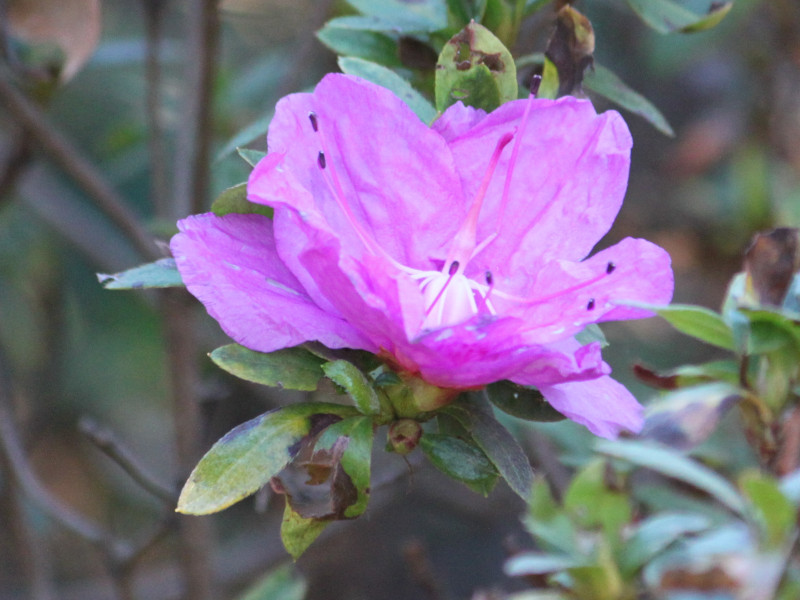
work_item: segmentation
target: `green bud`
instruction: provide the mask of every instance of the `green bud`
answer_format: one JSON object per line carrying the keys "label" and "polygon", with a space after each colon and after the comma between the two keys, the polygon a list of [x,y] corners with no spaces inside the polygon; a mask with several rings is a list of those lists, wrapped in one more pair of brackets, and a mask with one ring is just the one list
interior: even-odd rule
{"label": "green bud", "polygon": [[411,419],[401,419],[390,424],[388,432],[388,443],[391,450],[401,455],[406,455],[413,451],[418,445],[423,433],[422,427],[418,422]]}

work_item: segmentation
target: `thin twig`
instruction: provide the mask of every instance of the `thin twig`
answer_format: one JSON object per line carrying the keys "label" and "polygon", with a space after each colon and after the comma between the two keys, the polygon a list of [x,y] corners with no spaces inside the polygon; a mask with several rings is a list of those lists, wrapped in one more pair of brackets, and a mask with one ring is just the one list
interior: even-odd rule
{"label": "thin twig", "polygon": [[216,73],[216,61],[219,21],[217,0],[188,0],[189,29],[185,53],[186,70],[184,84],[187,94],[182,104],[184,108],[180,125],[176,151],[174,201],[172,216],[178,218],[206,209],[208,193],[213,81]]}
{"label": "thin twig", "polygon": [[130,450],[123,446],[110,429],[102,426],[89,417],[83,417],[79,423],[79,429],[95,446],[115,462],[137,483],[145,490],[162,501],[169,506],[174,507],[177,499],[175,492],[169,487],[158,481],[134,456]]}
{"label": "thin twig", "polygon": [[161,257],[152,237],[141,224],[138,218],[127,206],[124,200],[107,182],[102,175],[81,153],[47,118],[28,98],[14,87],[4,76],[0,76],[0,98],[16,121],[29,133],[33,141],[82,188],[102,212],[106,214],[119,228],[141,254],[143,258],[152,260]]}
{"label": "thin twig", "polygon": [[800,406],[796,406],[792,408],[782,424],[780,434],[779,445],[774,462],[774,470],[778,476],[783,476],[796,470],[800,464]]}

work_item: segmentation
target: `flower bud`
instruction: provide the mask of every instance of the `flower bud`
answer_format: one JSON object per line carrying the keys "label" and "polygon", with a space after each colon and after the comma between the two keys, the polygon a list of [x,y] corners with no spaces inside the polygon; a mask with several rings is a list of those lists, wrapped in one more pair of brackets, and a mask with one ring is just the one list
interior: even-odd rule
{"label": "flower bud", "polygon": [[401,455],[407,455],[415,449],[421,439],[423,431],[421,426],[418,422],[411,419],[400,419],[390,424],[388,432],[388,444],[391,450]]}
{"label": "flower bud", "polygon": [[446,388],[441,388],[428,383],[416,376],[402,372],[398,374],[401,382],[385,388],[386,393],[394,409],[396,416],[404,418],[414,418],[424,413],[436,410],[451,403],[461,390]]}

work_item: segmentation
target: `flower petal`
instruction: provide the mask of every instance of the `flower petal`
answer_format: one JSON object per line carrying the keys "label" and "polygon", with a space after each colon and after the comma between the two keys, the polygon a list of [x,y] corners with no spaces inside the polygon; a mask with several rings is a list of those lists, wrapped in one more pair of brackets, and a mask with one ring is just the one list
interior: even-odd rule
{"label": "flower petal", "polygon": [[614,439],[623,431],[638,433],[643,427],[643,408],[624,386],[610,377],[606,376],[591,380],[565,383],[539,388],[546,400],[557,410],[569,418],[585,426],[594,434],[605,438]]}
{"label": "flower petal", "polygon": [[302,286],[280,261],[275,248],[272,222],[265,216],[230,214],[221,218],[209,213],[190,217],[179,222],[180,233],[172,238],[171,249],[182,277],[189,291],[203,303],[210,315],[218,321],[225,332],[238,343],[256,351],[269,352],[316,339],[330,348],[350,347],[374,351],[378,349],[338,315],[321,309],[308,296]]}
{"label": "flower petal", "polygon": [[[517,290],[522,289],[541,266],[554,258],[578,261],[584,258],[610,227],[620,208],[626,188],[630,160],[631,136],[622,118],[615,111],[597,115],[589,101],[566,97],[559,100],[523,100],[506,103],[450,144],[467,197],[472,197],[476,192],[486,167],[486,160],[499,139],[510,132],[521,137],[517,160],[512,176],[505,210],[501,210],[503,191],[515,139],[504,152],[489,186],[478,232],[478,242],[497,232],[498,237],[473,260],[474,273],[491,270],[500,289]],[[525,131],[518,131],[527,102],[533,102]]]}
{"label": "flower petal", "polygon": [[461,135],[466,133],[485,117],[486,113],[484,110],[465,105],[460,101],[448,107],[432,124],[430,128],[439,133],[447,142],[449,142]]}
{"label": "flower petal", "polygon": [[[329,74],[317,86],[313,94],[292,94],[278,103],[269,131],[268,142],[270,152],[285,155],[279,163],[264,158],[254,169],[248,185],[249,199],[279,208],[284,206],[309,214],[316,211],[340,239],[343,253],[359,256],[365,252],[363,236],[359,236],[358,228],[394,259],[408,266],[430,269],[429,257],[437,254],[459,227],[467,210],[451,154],[443,138],[417,118],[403,101],[384,88],[350,76]],[[319,152],[324,152],[324,169],[320,167]],[[283,191],[288,188],[295,191],[287,196]]]}

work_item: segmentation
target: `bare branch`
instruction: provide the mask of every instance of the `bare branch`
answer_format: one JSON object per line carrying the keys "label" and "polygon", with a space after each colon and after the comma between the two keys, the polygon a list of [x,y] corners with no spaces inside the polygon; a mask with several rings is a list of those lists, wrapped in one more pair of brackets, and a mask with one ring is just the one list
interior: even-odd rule
{"label": "bare branch", "polygon": [[0,76],[0,99],[19,124],[26,130],[38,147],[42,150],[82,188],[98,207],[104,213],[115,223],[141,254],[143,258],[153,260],[160,257],[152,237],[141,224],[138,218],[127,206],[124,200],[107,182],[102,175],[81,153],[47,118],[27,97],[20,92],[4,77]]}

